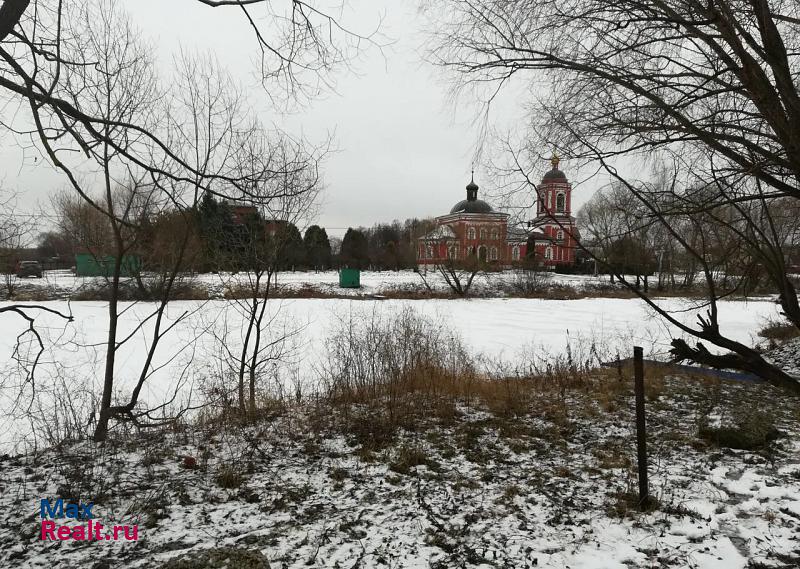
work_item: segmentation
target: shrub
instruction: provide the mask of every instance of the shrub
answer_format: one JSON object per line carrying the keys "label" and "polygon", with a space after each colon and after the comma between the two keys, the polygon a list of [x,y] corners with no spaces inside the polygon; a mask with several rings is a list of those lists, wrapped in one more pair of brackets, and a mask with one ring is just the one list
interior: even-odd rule
{"label": "shrub", "polygon": [[227,489],[232,489],[240,487],[244,480],[242,474],[232,466],[228,465],[223,465],[219,470],[216,476],[216,483],[221,487]]}
{"label": "shrub", "polygon": [[[323,373],[323,380],[329,401],[347,404],[367,403],[380,409],[394,425],[404,424],[408,415],[419,415],[419,400],[411,400],[410,395],[424,394],[430,403],[439,407],[442,400],[459,396],[475,375],[474,363],[459,338],[432,321],[418,315],[412,309],[405,309],[398,314],[385,316],[374,313],[353,314],[331,333],[327,342],[327,360]],[[453,407],[446,405],[438,410],[443,413],[451,413]]]}
{"label": "shrub", "polygon": [[800,330],[793,324],[785,321],[773,320],[768,321],[764,327],[758,333],[758,335],[768,340],[772,346],[782,343],[800,336]]}
{"label": "shrub", "polygon": [[731,409],[730,415],[717,426],[709,426],[707,418],[701,424],[699,430],[700,437],[719,446],[733,449],[750,450],[758,450],[763,448],[770,442],[776,439],[780,434],[775,426],[773,415],[766,411],[742,404]]}
{"label": "shrub", "polygon": [[434,460],[430,459],[423,449],[418,447],[404,446],[398,449],[394,459],[389,466],[390,470],[405,475],[409,474],[412,468],[423,465],[430,467],[435,469],[438,465]]}

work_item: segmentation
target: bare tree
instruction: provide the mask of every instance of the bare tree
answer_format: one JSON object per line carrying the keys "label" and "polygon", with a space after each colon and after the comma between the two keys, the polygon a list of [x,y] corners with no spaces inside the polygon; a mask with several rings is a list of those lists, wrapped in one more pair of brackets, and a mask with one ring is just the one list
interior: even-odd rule
{"label": "bare tree", "polygon": [[228,370],[236,379],[239,412],[252,415],[256,412],[256,394],[258,384],[270,364],[283,361],[294,337],[301,331],[299,327],[277,327],[279,306],[270,301],[279,271],[287,266],[286,260],[295,223],[308,216],[322,188],[319,165],[328,151],[326,147],[309,151],[307,144],[276,132],[267,132],[257,124],[244,133],[237,147],[234,169],[253,180],[253,186],[235,203],[245,212],[234,233],[235,241],[222,251],[225,266],[232,263],[244,272],[229,278],[227,285],[232,291],[233,308],[241,320],[241,343],[236,349],[230,339],[227,325],[218,340],[223,349]]}
{"label": "bare tree", "polygon": [[613,268],[609,271],[612,283],[617,273],[636,275],[635,286],[648,293],[648,277],[655,268],[656,247],[654,231],[658,224],[647,215],[641,204],[631,201],[626,188],[613,184],[598,191],[580,211],[578,217],[584,245],[592,247],[593,253],[604,265]]}
{"label": "bare tree", "polygon": [[[448,258],[439,260],[434,266],[435,271],[440,275],[453,293],[461,297],[467,297],[471,289],[475,277],[482,272],[486,270],[487,263],[479,259],[476,255],[473,254],[464,259],[458,259],[448,256]],[[424,275],[420,273],[427,287],[430,289]]]}
{"label": "bare tree", "polygon": [[[53,314],[63,319],[65,324],[73,320],[71,313],[34,303],[10,303],[0,306],[0,315],[13,315],[25,321],[26,326],[16,339],[15,346],[10,357],[18,367],[23,380],[21,385],[34,385],[36,368],[45,349],[44,341],[36,325],[38,314],[42,312]],[[16,262],[19,256],[19,250],[26,242],[30,234],[28,227],[30,220],[17,216],[15,206],[15,196],[9,195],[0,197],[0,264],[8,300],[13,302],[16,286]]]}
{"label": "bare tree", "polygon": [[[800,42],[800,6],[795,2],[758,0],[701,2],[694,0],[627,0],[611,3],[598,0],[446,0],[429,3],[438,23],[433,58],[458,74],[460,86],[491,85],[493,90],[515,78],[527,80],[540,95],[532,102],[531,145],[524,149],[521,171],[530,175],[534,144],[567,148],[574,159],[594,164],[629,191],[695,262],[706,286],[707,311],[694,326],[684,324],[642,292],[643,299],[676,327],[699,340],[694,347],[679,338],[673,341],[673,356],[717,367],[729,367],[754,372],[776,385],[798,391],[800,382],[765,361],[755,350],[725,336],[718,319],[715,268],[708,261],[703,241],[693,245],[670,220],[700,214],[741,238],[777,290],[785,318],[800,327],[800,304],[787,268],[783,239],[772,219],[776,202],[800,199],[800,129],[800,96],[797,73]],[[666,185],[647,178],[647,169],[638,168],[639,175],[627,175],[619,167],[622,157],[639,162],[653,160],[669,172]],[[720,356],[709,351],[704,342],[728,351]],[[549,89],[541,90],[535,81],[546,78]],[[528,191],[536,185],[523,180]]]}
{"label": "bare tree", "polygon": [[17,264],[19,260],[20,250],[31,236],[30,222],[14,214],[16,199],[14,195],[0,197],[0,272],[2,272],[3,283],[5,290],[5,296],[9,299],[13,299],[17,286]]}

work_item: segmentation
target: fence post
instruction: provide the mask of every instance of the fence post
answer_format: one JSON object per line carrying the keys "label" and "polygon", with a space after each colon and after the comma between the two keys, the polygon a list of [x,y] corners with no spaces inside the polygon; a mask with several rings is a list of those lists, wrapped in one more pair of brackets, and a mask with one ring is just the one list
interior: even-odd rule
{"label": "fence post", "polygon": [[634,350],[635,396],[636,424],[637,448],[638,476],[639,486],[639,507],[644,509],[649,501],[649,495],[647,465],[647,453],[645,408],[644,385],[643,358],[643,348],[635,345]]}

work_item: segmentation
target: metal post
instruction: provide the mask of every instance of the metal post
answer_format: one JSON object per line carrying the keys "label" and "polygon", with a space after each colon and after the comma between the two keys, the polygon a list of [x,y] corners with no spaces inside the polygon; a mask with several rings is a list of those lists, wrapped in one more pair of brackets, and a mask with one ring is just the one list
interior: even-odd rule
{"label": "metal post", "polygon": [[637,448],[638,476],[639,484],[639,506],[643,508],[647,505],[649,496],[647,466],[647,457],[646,434],[644,386],[643,357],[643,348],[635,345],[634,350],[635,394],[636,422]]}

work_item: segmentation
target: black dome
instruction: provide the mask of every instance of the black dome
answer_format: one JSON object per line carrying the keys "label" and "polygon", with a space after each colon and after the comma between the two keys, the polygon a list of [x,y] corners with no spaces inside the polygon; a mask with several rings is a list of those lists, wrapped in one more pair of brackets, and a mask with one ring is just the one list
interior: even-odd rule
{"label": "black dome", "polygon": [[561,179],[566,180],[566,175],[562,171],[557,168],[553,168],[553,169],[549,171],[544,175],[543,179],[547,180],[550,179]]}
{"label": "black dome", "polygon": [[459,202],[452,208],[450,213],[492,213],[493,211],[492,207],[486,202],[477,198],[476,200],[463,200]]}

